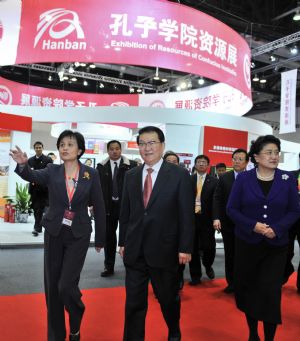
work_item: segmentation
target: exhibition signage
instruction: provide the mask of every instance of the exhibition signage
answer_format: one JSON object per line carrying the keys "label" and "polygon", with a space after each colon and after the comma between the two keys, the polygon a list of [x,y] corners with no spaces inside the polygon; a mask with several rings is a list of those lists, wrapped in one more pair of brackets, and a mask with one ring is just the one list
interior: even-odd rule
{"label": "exhibition signage", "polygon": [[19,131],[31,133],[32,131],[32,119],[33,118],[24,116],[8,114],[0,112],[0,129],[10,130],[15,131]]}
{"label": "exhibition signage", "polygon": [[40,87],[21,84],[4,78],[0,77],[0,104],[5,105],[37,106],[44,107],[83,107],[106,106],[135,106],[148,107],[169,108],[191,110],[229,114],[239,116],[246,112],[250,109],[248,99],[241,92],[223,83],[220,83],[210,86],[187,91],[166,93],[146,94],[124,94],[120,95],[84,93],[56,90]]}
{"label": "exhibition signage", "polygon": [[[41,62],[75,62],[73,61],[140,65],[166,68],[203,76],[226,84],[237,89],[251,101],[250,60],[250,50],[246,42],[241,36],[226,25],[206,14],[186,6],[180,4],[156,0],[145,0],[141,1],[129,0],[108,1],[104,0],[89,0],[83,1],[77,0],[53,1],[31,0],[11,0],[0,3],[0,18],[2,37],[0,44],[1,51],[11,51],[8,56],[0,55],[0,65]],[[7,17],[12,13],[16,13],[11,18],[8,23]],[[19,34],[15,33],[19,27]]]}
{"label": "exhibition signage", "polygon": [[280,129],[279,133],[282,134],[287,133],[291,133],[296,131],[295,119],[296,113],[296,97],[297,75],[297,69],[293,70],[281,73],[281,96],[280,119]]}
{"label": "exhibition signage", "polygon": [[203,154],[207,155],[210,159],[210,164],[214,165],[218,163],[223,162],[228,166],[232,166],[232,154],[235,149],[242,148],[248,151],[248,132],[244,131],[229,129],[220,128],[207,126],[204,126],[203,131]]}

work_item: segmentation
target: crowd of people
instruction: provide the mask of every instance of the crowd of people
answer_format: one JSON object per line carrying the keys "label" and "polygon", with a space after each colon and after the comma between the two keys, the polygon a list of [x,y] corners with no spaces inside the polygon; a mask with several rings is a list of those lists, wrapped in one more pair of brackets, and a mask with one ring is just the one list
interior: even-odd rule
{"label": "crowd of people", "polygon": [[[85,309],[78,284],[89,244],[92,225],[88,207],[92,209],[95,233],[95,246],[97,253],[104,247],[105,261],[101,276],[109,279],[114,273],[117,244],[117,229],[119,225],[119,252],[123,260],[126,272],[125,283],[126,296],[123,341],[141,341],[145,339],[145,321],[148,303],[148,287],[150,281],[168,328],[168,341],[181,341],[180,314],[180,292],[184,285],[183,273],[185,266],[189,264],[190,279],[189,285],[200,287],[204,269],[208,280],[214,280],[215,274],[213,266],[216,252],[215,233],[221,233],[224,245],[226,286],[223,292],[235,295],[237,308],[243,312],[249,328],[248,341],[259,341],[258,322],[262,320],[265,341],[274,340],[277,325],[281,323],[281,288],[294,270],[291,260],[294,253],[294,241],[300,237],[300,212],[298,186],[299,170],[292,172],[279,170],[280,140],[272,135],[261,136],[253,142],[249,152],[240,148],[233,152],[230,168],[222,163],[216,164],[216,175],[209,174],[210,160],[207,155],[199,155],[195,158],[193,175],[179,165],[179,156],[171,151],[165,152],[165,136],[158,127],[148,126],[139,130],[137,141],[143,164],[129,160],[123,155],[120,141],[112,140],[107,143],[108,158],[97,165],[96,169],[80,162],[80,158],[85,152],[84,138],[80,133],[69,130],[62,132],[57,141],[57,147],[62,164],[53,164],[51,158],[45,165],[41,159],[43,145],[39,142],[35,144],[36,154],[34,161],[41,167],[32,166],[26,154],[18,146],[9,153],[17,163],[16,172],[25,180],[48,191],[48,208],[40,221],[38,212],[34,229],[38,234],[42,225],[45,229],[45,291],[46,297],[49,341],[62,341],[66,339],[65,310],[69,313],[70,341],[80,340],[80,326]],[[254,164],[254,168],[246,172],[249,159]],[[297,289],[300,295],[300,283],[298,270]]]}

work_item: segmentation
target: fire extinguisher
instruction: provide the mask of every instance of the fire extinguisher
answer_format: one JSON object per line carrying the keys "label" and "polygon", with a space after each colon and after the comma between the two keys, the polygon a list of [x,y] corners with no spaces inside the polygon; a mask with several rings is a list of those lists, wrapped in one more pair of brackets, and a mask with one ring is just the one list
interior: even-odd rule
{"label": "fire extinguisher", "polygon": [[15,206],[11,206],[10,211],[9,218],[9,222],[11,223],[15,223],[15,217],[16,211]]}
{"label": "fire extinguisher", "polygon": [[4,222],[9,222],[9,218],[10,214],[11,205],[12,204],[8,203],[6,205],[5,203],[4,212]]}

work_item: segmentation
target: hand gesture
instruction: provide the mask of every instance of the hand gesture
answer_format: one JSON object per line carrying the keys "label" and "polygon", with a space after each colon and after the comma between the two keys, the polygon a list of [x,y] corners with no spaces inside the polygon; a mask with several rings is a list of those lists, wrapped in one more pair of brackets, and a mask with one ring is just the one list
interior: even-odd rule
{"label": "hand gesture", "polygon": [[9,154],[13,159],[13,160],[19,164],[23,164],[27,163],[28,159],[27,154],[21,150],[17,145],[15,150],[11,149]]}

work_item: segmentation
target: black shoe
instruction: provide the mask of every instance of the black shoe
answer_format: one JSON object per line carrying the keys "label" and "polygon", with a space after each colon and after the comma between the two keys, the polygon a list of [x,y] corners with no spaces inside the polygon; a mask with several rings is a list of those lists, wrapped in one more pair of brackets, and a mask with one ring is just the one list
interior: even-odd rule
{"label": "black shoe", "polygon": [[113,275],[114,275],[114,270],[104,269],[103,273],[102,271],[101,273],[101,277],[109,277]]}
{"label": "black shoe", "polygon": [[37,237],[39,233],[37,232],[39,231],[34,230],[32,231],[32,235],[36,237],[36,235]]}
{"label": "black shoe", "polygon": [[223,291],[228,294],[234,293],[234,289],[232,285],[228,285]]}
{"label": "black shoe", "polygon": [[69,341],[80,341],[80,333],[76,334],[70,334],[69,337]]}
{"label": "black shoe", "polygon": [[206,273],[209,279],[214,279],[215,277],[215,273],[212,267],[207,269],[206,268]]}
{"label": "black shoe", "polygon": [[193,278],[189,283],[189,285],[194,286],[195,286],[201,283],[201,279],[195,278]]}

